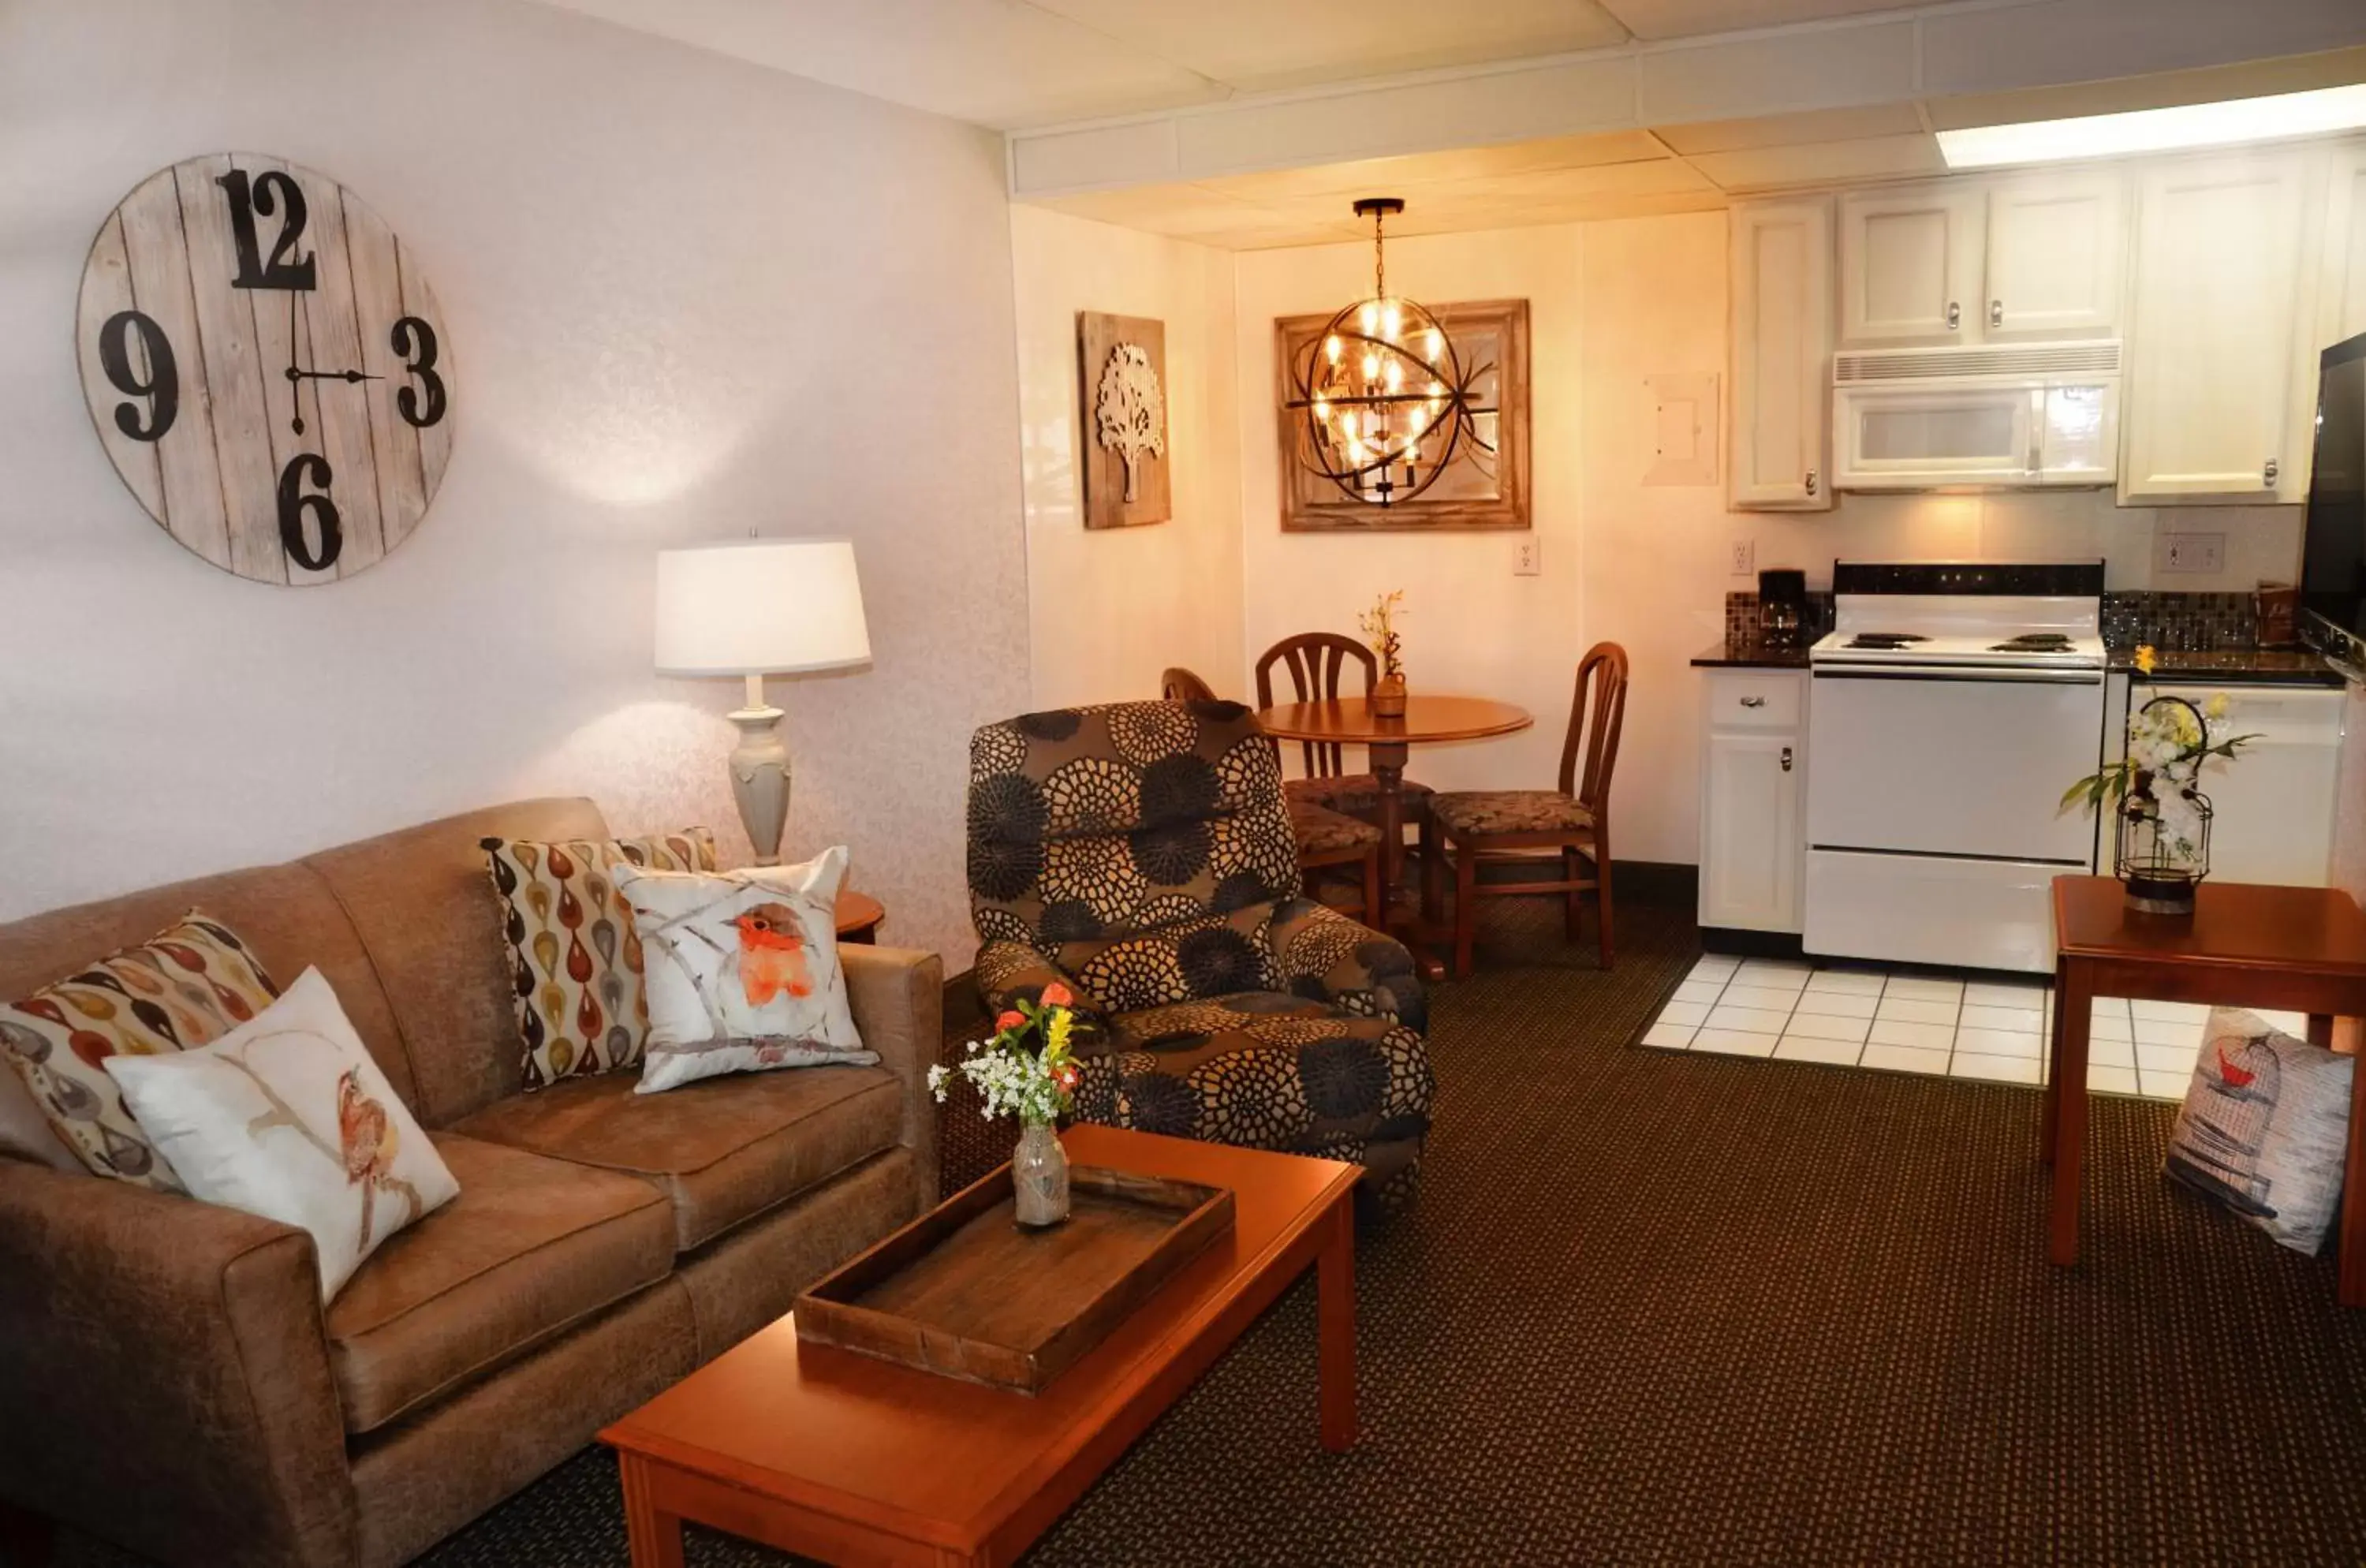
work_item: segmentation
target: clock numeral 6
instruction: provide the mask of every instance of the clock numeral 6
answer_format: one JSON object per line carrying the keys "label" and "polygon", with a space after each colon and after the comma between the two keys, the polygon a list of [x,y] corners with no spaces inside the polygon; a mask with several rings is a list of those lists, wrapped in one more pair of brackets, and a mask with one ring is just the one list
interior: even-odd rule
{"label": "clock numeral 6", "polygon": [[[159,324],[152,318],[137,310],[122,310],[108,318],[99,330],[97,346],[103,371],[114,388],[130,396],[149,400],[144,411],[129,402],[117,404],[113,421],[125,435],[141,442],[158,441],[172,428],[178,412],[177,364],[168,338]],[[138,337],[147,368],[144,377],[133,364],[128,339]]]}
{"label": "clock numeral 6", "polygon": [[[339,513],[326,491],[333,477],[330,463],[321,455],[301,452],[290,459],[279,476],[276,491],[278,529],[283,546],[290,560],[310,570],[324,570],[335,563],[342,552],[342,525]],[[305,518],[310,512],[317,535],[317,549],[306,532]],[[308,482],[318,488],[309,494],[301,488]]]}
{"label": "clock numeral 6", "polygon": [[[226,192],[239,265],[231,286],[243,289],[310,290],[317,287],[315,257],[294,254],[309,220],[305,195],[295,179],[284,171],[267,171],[251,181],[246,171],[234,170],[215,181]],[[267,262],[261,254],[255,216],[272,217],[285,209],[281,225]]]}
{"label": "clock numeral 6", "polygon": [[403,316],[395,322],[390,334],[390,345],[397,354],[404,356],[406,368],[418,386],[400,389],[396,400],[399,412],[406,422],[417,428],[432,427],[444,417],[448,400],[445,385],[434,370],[439,344],[431,325],[416,316]]}

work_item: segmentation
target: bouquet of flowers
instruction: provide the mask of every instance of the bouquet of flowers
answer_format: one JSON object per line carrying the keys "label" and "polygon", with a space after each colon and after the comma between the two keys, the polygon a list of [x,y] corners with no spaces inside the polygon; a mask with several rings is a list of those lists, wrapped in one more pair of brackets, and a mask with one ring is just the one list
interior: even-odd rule
{"label": "bouquet of flowers", "polygon": [[2199,707],[2179,697],[2156,697],[2130,716],[2124,757],[2071,785],[2061,800],[2062,810],[2083,801],[2089,809],[2099,809],[2108,799],[2121,815],[2147,824],[2158,853],[2171,863],[2198,863],[2209,806],[2198,784],[2199,773],[2209,757],[2236,758],[2239,749],[2259,737],[2248,734],[2213,741],[2209,722],[2226,718],[2230,703],[2222,692]]}
{"label": "bouquet of flowers", "polygon": [[1070,1046],[1076,1025],[1072,991],[1056,982],[1043,987],[1039,1003],[1020,1000],[997,1016],[993,1036],[966,1044],[964,1058],[957,1066],[933,1066],[928,1080],[938,1102],[946,1101],[950,1082],[957,1075],[967,1079],[983,1100],[983,1112],[989,1120],[1008,1112],[1028,1125],[1050,1126],[1070,1110],[1081,1076]]}

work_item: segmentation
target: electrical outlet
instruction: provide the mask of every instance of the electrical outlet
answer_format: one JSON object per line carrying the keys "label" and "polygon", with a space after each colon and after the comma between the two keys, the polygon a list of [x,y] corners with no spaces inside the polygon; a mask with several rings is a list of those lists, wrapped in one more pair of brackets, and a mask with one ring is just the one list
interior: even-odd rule
{"label": "electrical outlet", "polygon": [[1540,573],[1540,558],[1538,543],[1532,535],[1515,541],[1513,570],[1515,575],[1535,576]]}
{"label": "electrical outlet", "polygon": [[1754,571],[1754,539],[1740,538],[1731,541],[1729,547],[1729,570],[1733,575],[1747,576]]}
{"label": "electrical outlet", "polygon": [[2180,533],[2159,535],[2156,540],[2156,570],[2163,573],[2217,574],[2224,570],[2225,536],[2220,533]]}

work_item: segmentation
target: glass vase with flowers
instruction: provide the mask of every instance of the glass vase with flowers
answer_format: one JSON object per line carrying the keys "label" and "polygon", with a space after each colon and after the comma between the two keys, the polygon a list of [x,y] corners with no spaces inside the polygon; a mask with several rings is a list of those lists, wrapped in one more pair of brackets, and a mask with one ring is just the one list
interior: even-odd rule
{"label": "glass vase with flowers", "polygon": [[990,1120],[1008,1114],[1020,1121],[1022,1132],[1011,1163],[1016,1222],[1024,1229],[1049,1228],[1064,1222],[1070,1214],[1068,1160],[1056,1134],[1056,1121],[1071,1110],[1081,1076],[1071,1048],[1077,1026],[1074,995],[1065,984],[1045,985],[1037,1001],[1019,1000],[995,1019],[995,1032],[986,1040],[968,1043],[959,1065],[931,1066],[928,1081],[939,1102],[946,1101],[952,1078],[965,1078],[980,1098],[983,1114]]}

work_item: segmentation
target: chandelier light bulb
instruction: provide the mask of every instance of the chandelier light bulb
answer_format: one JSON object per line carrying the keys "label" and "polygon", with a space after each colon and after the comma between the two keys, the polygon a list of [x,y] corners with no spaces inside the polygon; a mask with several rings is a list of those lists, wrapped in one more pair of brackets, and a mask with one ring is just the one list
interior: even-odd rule
{"label": "chandelier light bulb", "polygon": [[1384,379],[1390,393],[1394,394],[1401,390],[1403,380],[1403,371],[1400,362],[1392,357],[1387,363],[1384,368]]}
{"label": "chandelier light bulb", "polygon": [[1401,308],[1393,300],[1384,306],[1381,311],[1381,333],[1391,343],[1398,342],[1402,333],[1403,321]]}
{"label": "chandelier light bulb", "polygon": [[1335,366],[1340,362],[1342,355],[1342,341],[1335,333],[1327,337],[1325,346],[1329,361]]}
{"label": "chandelier light bulb", "polygon": [[1368,337],[1376,331],[1379,313],[1377,302],[1368,301],[1359,309],[1358,317],[1361,330]]}

